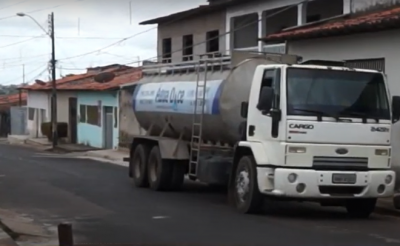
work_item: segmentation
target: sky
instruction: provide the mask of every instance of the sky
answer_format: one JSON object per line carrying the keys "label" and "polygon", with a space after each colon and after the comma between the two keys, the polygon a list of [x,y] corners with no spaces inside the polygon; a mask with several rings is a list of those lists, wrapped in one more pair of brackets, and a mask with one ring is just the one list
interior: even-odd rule
{"label": "sky", "polygon": [[[37,79],[49,81],[48,62],[51,57],[51,45],[50,38],[45,33],[48,29],[48,14],[54,12],[56,57],[57,62],[57,77],[73,74],[85,73],[86,68],[118,63],[134,65],[138,61],[156,57],[157,25],[138,25],[139,22],[192,8],[202,4],[206,4],[206,0],[103,0],[0,0],[0,85],[6,85],[26,83],[32,83]],[[28,14],[36,20],[38,24],[28,17],[20,17],[15,14],[20,12]]]}

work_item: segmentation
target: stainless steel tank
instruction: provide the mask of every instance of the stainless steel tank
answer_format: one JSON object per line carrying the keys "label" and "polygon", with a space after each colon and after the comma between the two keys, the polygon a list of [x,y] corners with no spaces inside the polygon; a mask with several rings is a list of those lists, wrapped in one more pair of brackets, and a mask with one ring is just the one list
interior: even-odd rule
{"label": "stainless steel tank", "polygon": [[[151,135],[156,136],[161,133],[166,123],[169,122],[169,126],[165,129],[164,136],[178,138],[181,132],[185,133],[183,137],[184,140],[190,140],[192,127],[194,107],[192,104],[195,100],[193,90],[196,90],[197,72],[190,72],[192,73],[158,75],[154,76],[145,76],[139,82],[134,90],[133,99],[133,107],[139,123],[147,132],[152,124]],[[229,69],[218,69],[207,71],[207,81],[206,86],[209,90],[206,99],[206,105],[205,112],[203,116],[203,130],[202,137],[204,142],[218,142],[224,144],[235,144],[240,138],[239,126],[244,120],[240,114],[240,109],[242,101],[248,101],[252,80],[256,67],[261,64],[275,64],[278,62],[259,57],[257,58],[246,59]],[[204,71],[199,75],[204,76]]]}

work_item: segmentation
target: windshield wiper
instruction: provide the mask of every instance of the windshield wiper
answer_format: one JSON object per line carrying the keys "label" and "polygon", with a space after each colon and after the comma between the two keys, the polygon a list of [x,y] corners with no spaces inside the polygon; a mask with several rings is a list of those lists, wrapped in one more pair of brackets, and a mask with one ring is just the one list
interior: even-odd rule
{"label": "windshield wiper", "polygon": [[350,111],[346,111],[344,112],[340,112],[339,115],[344,116],[352,116],[361,117],[363,123],[367,123],[367,119],[369,118],[375,120],[377,124],[378,122],[379,124],[379,118],[373,117],[368,117],[368,114],[359,112]]}
{"label": "windshield wiper", "polygon": [[318,121],[322,121],[322,117],[324,116],[333,118],[337,121],[346,121],[340,119],[339,116],[322,111],[316,110],[305,109],[297,108],[293,108],[293,110],[297,110],[298,111],[312,113],[316,114],[317,118]]}

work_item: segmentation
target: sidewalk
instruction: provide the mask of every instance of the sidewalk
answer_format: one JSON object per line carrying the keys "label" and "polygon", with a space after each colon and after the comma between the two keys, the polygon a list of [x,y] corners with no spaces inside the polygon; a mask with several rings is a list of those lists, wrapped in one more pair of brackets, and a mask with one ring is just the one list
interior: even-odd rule
{"label": "sidewalk", "polygon": [[105,149],[107,150],[102,150],[88,151],[83,153],[82,156],[83,158],[87,158],[105,162],[107,162],[122,166],[128,167],[128,163],[123,160],[124,158],[129,157],[129,155],[128,150],[123,150]]}

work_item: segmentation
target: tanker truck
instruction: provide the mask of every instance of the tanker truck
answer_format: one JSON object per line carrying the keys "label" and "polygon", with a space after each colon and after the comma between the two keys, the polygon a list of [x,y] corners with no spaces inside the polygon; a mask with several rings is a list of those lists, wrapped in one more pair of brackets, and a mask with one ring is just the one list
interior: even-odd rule
{"label": "tanker truck", "polygon": [[149,67],[144,67],[142,80],[131,85],[133,111],[141,127],[146,131],[146,135],[135,135],[130,146],[129,175],[136,187],[147,187],[156,191],[178,190],[186,178],[213,185],[226,185],[230,202],[240,213],[258,213],[270,199],[317,202],[324,206],[343,206],[351,216],[368,217],[373,211],[378,198],[389,197],[394,195],[395,172],[391,168],[391,126],[400,118],[400,96],[390,97],[385,74],[375,70],[357,69],[315,61],[301,64],[299,57],[288,55],[261,55],[245,57],[233,54],[229,57],[203,59],[190,63],[153,65]]}

